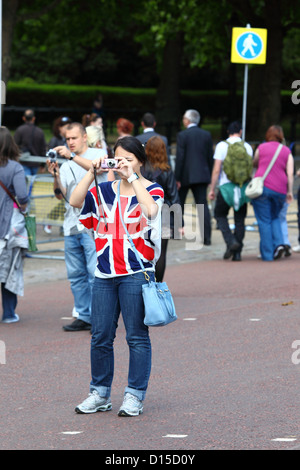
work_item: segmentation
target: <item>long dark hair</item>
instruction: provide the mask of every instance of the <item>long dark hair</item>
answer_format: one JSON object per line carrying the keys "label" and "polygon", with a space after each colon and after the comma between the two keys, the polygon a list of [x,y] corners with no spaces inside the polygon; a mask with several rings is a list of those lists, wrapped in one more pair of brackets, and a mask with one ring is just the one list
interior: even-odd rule
{"label": "long dark hair", "polygon": [[20,155],[20,152],[18,147],[9,131],[5,126],[1,126],[0,129],[0,166],[2,166],[6,165],[6,164],[9,159],[12,160],[18,160]]}
{"label": "long dark hair", "polygon": [[147,160],[147,159],[144,148],[140,141],[135,137],[131,136],[126,136],[119,139],[118,139],[114,147],[114,153],[119,146],[128,152],[134,154],[139,161],[144,164]]}

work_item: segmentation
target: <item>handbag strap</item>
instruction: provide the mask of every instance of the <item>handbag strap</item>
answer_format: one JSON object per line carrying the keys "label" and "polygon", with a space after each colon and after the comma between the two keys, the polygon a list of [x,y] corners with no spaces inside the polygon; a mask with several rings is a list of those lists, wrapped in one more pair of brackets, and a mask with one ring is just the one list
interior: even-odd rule
{"label": "handbag strap", "polygon": [[264,181],[268,175],[272,168],[283,146],[282,144],[279,144],[274,155],[267,168],[264,175],[263,174],[262,180]]}
{"label": "handbag strap", "polygon": [[20,205],[16,199],[13,195],[4,184],[0,181],[0,185],[5,191],[11,199],[15,202],[19,209],[20,209]]}
{"label": "handbag strap", "polygon": [[[17,206],[21,213],[24,215],[23,210],[22,212],[21,207],[19,203],[15,197],[1,181],[0,182],[0,186],[5,190],[8,195],[14,202]],[[28,197],[30,198],[34,182],[35,178],[35,176],[34,176],[31,181],[29,190]]]}
{"label": "handbag strap", "polygon": [[146,279],[149,283],[150,279],[150,278],[148,274],[145,269],[144,265],[143,265],[139,255],[131,237],[123,220],[122,216],[120,200],[120,181],[118,182],[117,191],[117,199],[119,211],[120,220],[121,220],[123,227],[126,233],[132,249],[136,257],[137,261],[138,261]]}

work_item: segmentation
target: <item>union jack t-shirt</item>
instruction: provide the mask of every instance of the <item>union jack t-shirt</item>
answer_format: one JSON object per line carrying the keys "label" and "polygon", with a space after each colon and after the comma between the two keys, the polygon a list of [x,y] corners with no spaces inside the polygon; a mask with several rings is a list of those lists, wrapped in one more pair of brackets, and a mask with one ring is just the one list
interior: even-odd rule
{"label": "union jack t-shirt", "polygon": [[[97,256],[97,266],[95,272],[96,277],[105,278],[126,275],[141,271],[141,267],[130,244],[129,240],[120,218],[117,196],[113,186],[114,182],[99,183],[101,206],[99,206],[96,187],[89,190],[86,196],[79,220],[88,230],[94,233]],[[120,196],[121,211],[123,220],[141,259],[145,269],[149,271],[154,271],[156,262],[160,255],[161,245],[161,210],[164,199],[164,192],[161,186],[155,182],[148,186],[147,190],[159,207],[158,215],[153,219],[149,219],[144,215],[135,195],[131,196]]]}

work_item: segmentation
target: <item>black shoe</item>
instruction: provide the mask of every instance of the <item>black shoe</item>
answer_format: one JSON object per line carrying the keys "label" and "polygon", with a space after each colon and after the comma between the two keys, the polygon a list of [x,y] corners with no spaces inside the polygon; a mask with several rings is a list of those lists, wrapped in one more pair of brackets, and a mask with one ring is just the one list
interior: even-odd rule
{"label": "black shoe", "polygon": [[241,254],[240,252],[237,252],[233,253],[232,261],[241,261]]}
{"label": "black shoe", "polygon": [[277,246],[274,252],[273,259],[276,260],[282,257],[283,253],[284,253],[285,249],[283,245],[278,245],[280,246]]}
{"label": "black shoe", "polygon": [[285,257],[291,256],[292,254],[292,249],[290,245],[284,245],[284,251]]}
{"label": "black shoe", "polygon": [[227,249],[224,254],[223,259],[230,259],[237,251],[241,249],[241,246],[239,242],[235,241],[227,248]]}
{"label": "black shoe", "polygon": [[91,325],[79,319],[75,319],[70,325],[63,326],[64,331],[76,331],[89,330],[91,329]]}
{"label": "black shoe", "polygon": [[211,241],[209,240],[204,240],[204,245],[206,246],[210,246],[211,245]]}
{"label": "black shoe", "polygon": [[233,252],[229,249],[231,248],[227,248],[227,249],[224,254],[223,257],[224,260],[229,259],[233,256]]}

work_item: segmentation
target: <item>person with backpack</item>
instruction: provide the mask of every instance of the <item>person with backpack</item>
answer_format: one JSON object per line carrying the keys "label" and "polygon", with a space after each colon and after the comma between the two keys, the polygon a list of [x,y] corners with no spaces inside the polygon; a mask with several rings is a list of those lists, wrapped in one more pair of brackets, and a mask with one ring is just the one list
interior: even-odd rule
{"label": "person with backpack", "polygon": [[[212,173],[211,185],[208,197],[211,201],[216,199],[214,214],[218,227],[221,231],[226,245],[226,250],[223,258],[228,259],[232,258],[233,261],[241,261],[241,254],[245,232],[245,220],[247,213],[247,204],[248,200],[245,195],[245,189],[252,175],[253,169],[252,159],[253,153],[252,147],[241,139],[242,131],[241,122],[235,121],[228,126],[228,137],[226,141],[219,142],[216,146],[214,156],[214,165]],[[228,221],[228,214],[231,207],[234,209],[234,231],[231,230]],[[219,191],[216,197],[216,187],[219,183]]]}

